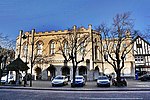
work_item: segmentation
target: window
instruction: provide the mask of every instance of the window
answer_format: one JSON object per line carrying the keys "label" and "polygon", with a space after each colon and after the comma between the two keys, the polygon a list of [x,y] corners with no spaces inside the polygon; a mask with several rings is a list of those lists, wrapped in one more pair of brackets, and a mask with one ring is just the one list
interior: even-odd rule
{"label": "window", "polygon": [[105,51],[104,56],[105,61],[108,60],[108,55]]}
{"label": "window", "polygon": [[64,52],[66,56],[68,53],[68,42],[66,40],[64,43]]}
{"label": "window", "polygon": [[42,53],[43,43],[42,42],[38,42],[37,45],[37,55],[42,55]]}
{"label": "window", "polygon": [[135,56],[135,61],[143,61],[144,60],[143,56]]}
{"label": "window", "polygon": [[137,48],[142,48],[142,44],[137,44]]}
{"label": "window", "polygon": [[105,48],[103,49],[107,49],[107,45],[105,43],[103,47]]}
{"label": "window", "polygon": [[95,59],[98,59],[98,46],[95,46]]}
{"label": "window", "polygon": [[83,53],[84,53],[84,43],[83,41],[80,45],[80,52]]}
{"label": "window", "polygon": [[55,52],[55,43],[56,42],[52,41],[50,43],[50,54],[54,54]]}
{"label": "window", "polygon": [[117,45],[115,44],[113,44],[113,49],[116,50]]}
{"label": "window", "polygon": [[23,45],[23,55],[26,56],[27,54],[27,45],[25,45],[27,44]]}
{"label": "window", "polygon": [[126,46],[126,44],[123,44],[123,48],[127,47]]}

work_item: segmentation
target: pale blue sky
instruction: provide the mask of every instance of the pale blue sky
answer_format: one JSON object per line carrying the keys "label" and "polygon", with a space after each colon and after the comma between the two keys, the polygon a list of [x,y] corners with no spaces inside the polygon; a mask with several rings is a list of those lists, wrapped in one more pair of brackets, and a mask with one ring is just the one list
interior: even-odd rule
{"label": "pale blue sky", "polygon": [[19,30],[30,31],[34,28],[38,31],[43,31],[60,30],[67,29],[73,26],[74,25],[87,27],[89,25],[87,24],[92,24],[94,29],[94,27],[99,25],[103,22],[107,23],[109,26],[112,22],[112,19],[117,13],[132,12],[131,18],[134,19],[135,28],[136,30],[140,30],[142,33],[150,24],[150,0],[1,0],[0,3],[0,33],[2,33],[9,36],[10,38],[15,39],[19,34]]}

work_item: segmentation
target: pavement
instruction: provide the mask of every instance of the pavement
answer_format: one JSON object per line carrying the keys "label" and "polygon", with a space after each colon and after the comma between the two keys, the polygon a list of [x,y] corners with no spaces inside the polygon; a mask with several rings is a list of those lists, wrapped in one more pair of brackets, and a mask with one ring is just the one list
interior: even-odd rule
{"label": "pavement", "polygon": [[106,87],[97,87],[96,82],[97,81],[94,81],[86,82],[86,85],[83,87],[78,87],[72,88],[70,84],[70,81],[68,85],[60,87],[53,87],[51,86],[51,82],[49,81],[32,81],[32,87],[29,86],[30,81],[29,83],[29,81],[27,82],[29,84],[27,85],[26,86],[25,88],[22,83],[22,85],[2,85],[1,84],[0,89],[17,89],[32,90],[50,90],[57,91],[55,90],[60,91],[150,91],[150,81],[146,81],[142,82],[138,80],[130,79],[128,80],[127,81],[128,84],[127,87],[118,87],[114,86]]}

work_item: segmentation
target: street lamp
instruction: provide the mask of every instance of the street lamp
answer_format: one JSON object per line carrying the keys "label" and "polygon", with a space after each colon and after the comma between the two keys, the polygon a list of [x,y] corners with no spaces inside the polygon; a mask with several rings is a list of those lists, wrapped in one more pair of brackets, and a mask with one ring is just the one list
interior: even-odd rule
{"label": "street lamp", "polygon": [[32,40],[31,45],[32,46],[31,51],[31,76],[30,83],[30,87],[32,87],[32,74],[33,62],[33,57],[34,45],[34,36],[35,30],[34,28],[31,32],[32,36]]}
{"label": "street lamp", "polygon": [[[20,55],[21,55],[21,46],[22,46],[22,39],[26,39],[27,38],[27,42],[28,42],[29,34],[28,37],[25,34],[23,35],[23,30],[20,30],[20,44],[19,44],[19,54],[18,54],[18,58],[20,58]],[[27,51],[26,53],[26,64],[27,64],[27,52],[29,52]],[[25,72],[27,77],[27,71]],[[16,78],[18,76],[17,74],[19,73],[16,74]],[[26,82],[27,80],[25,80]],[[28,50],[28,47],[27,47]],[[28,43],[27,44],[28,45]],[[23,35],[23,36],[22,35]],[[27,79],[27,78],[26,79]],[[18,79],[17,79],[18,80]]]}
{"label": "street lamp", "polygon": [[[103,50],[102,46],[103,48],[102,38],[102,34],[100,32],[100,38],[101,50],[101,55],[102,67],[102,71],[104,74],[104,68],[103,55]],[[104,54],[104,56],[105,56],[105,55]]]}
{"label": "street lamp", "polygon": [[21,50],[21,46],[22,38],[23,30],[20,30],[20,38],[19,51],[18,58],[20,58]]}

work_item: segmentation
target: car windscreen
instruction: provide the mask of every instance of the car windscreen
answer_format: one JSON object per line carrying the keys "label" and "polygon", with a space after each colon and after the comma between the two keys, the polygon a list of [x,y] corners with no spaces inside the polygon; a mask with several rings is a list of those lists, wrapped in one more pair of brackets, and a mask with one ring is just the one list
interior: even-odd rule
{"label": "car windscreen", "polygon": [[83,77],[75,77],[75,79],[83,79]]}
{"label": "car windscreen", "polygon": [[65,79],[62,77],[57,77],[54,79]]}
{"label": "car windscreen", "polygon": [[105,77],[99,77],[98,79],[102,80],[107,79],[109,78]]}

